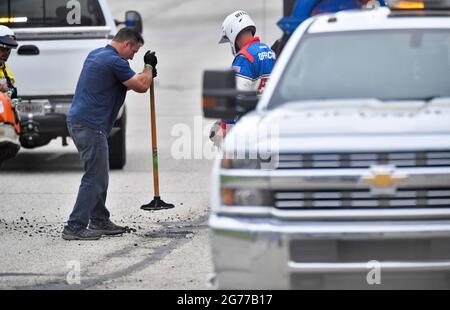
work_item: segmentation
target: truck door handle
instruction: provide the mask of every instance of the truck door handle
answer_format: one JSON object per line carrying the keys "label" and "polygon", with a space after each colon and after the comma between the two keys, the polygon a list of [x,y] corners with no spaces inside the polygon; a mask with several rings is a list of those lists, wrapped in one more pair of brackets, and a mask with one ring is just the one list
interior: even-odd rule
{"label": "truck door handle", "polygon": [[24,45],[19,47],[18,52],[19,55],[39,55],[40,51],[38,47],[34,45]]}

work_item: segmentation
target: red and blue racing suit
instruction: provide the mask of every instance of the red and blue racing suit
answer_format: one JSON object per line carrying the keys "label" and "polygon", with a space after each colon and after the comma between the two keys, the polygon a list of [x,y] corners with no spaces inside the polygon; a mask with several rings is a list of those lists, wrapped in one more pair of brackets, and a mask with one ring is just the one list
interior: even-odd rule
{"label": "red and blue racing suit", "polygon": [[[268,80],[276,60],[276,56],[269,46],[264,43],[260,42],[259,37],[255,37],[248,41],[236,55],[232,65],[233,70],[236,71],[236,81],[237,89],[241,91],[256,91],[258,95],[261,95]],[[236,120],[222,120],[221,126],[225,133],[228,127],[234,124]]]}

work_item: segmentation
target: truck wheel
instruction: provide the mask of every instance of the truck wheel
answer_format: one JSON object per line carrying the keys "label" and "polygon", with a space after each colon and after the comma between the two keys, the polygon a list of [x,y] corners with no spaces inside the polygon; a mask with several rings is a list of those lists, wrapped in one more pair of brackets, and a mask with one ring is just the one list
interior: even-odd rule
{"label": "truck wheel", "polygon": [[126,162],[126,109],[124,111],[121,118],[115,122],[114,127],[120,127],[119,131],[112,136],[108,138],[109,150],[109,159],[110,169],[121,169],[125,166]]}

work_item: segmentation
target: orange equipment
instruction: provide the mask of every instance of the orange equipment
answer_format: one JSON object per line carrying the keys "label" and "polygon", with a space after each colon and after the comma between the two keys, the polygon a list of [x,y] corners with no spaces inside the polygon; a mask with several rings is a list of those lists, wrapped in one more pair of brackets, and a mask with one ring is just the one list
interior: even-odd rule
{"label": "orange equipment", "polygon": [[20,123],[15,109],[10,98],[4,93],[0,93],[0,163],[5,160],[12,158],[16,155],[20,148],[19,135],[20,137]]}

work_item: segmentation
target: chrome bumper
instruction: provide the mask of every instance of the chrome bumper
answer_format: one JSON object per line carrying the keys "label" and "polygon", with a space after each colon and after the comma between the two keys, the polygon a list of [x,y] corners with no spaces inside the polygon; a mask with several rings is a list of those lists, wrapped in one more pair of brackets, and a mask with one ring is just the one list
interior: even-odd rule
{"label": "chrome bumper", "polygon": [[[371,271],[369,267],[368,269],[369,262],[365,263],[296,263],[291,261],[287,263],[289,267],[293,272],[302,273],[358,273]],[[437,261],[435,262],[430,262],[426,263],[422,262],[379,262],[379,268],[384,272],[413,272],[420,271],[418,272],[427,271],[450,271],[450,261],[442,262]]]}
{"label": "chrome bumper", "polygon": [[[324,261],[311,260],[294,251],[293,243],[305,240],[309,242],[352,242],[366,248],[372,242],[389,242],[395,240],[401,242],[414,242],[419,240],[425,243],[445,240],[445,245],[450,245],[450,220],[438,221],[434,220],[422,221],[317,221],[292,222],[275,220],[255,219],[221,216],[213,214],[210,219],[212,235],[213,258],[219,289],[346,289],[371,289],[384,288],[393,289],[416,288],[450,288],[450,247],[439,248],[439,259],[426,259],[415,261],[406,258],[408,254],[405,251],[405,259],[383,261],[375,254],[362,260],[344,261],[340,259]],[[375,261],[381,273],[381,285],[371,285],[366,278],[373,267],[370,261]],[[326,255],[336,249],[316,247],[317,252],[321,251]],[[345,247],[336,250],[344,257],[348,254]],[[422,253],[424,257],[432,257],[434,253]],[[380,250],[381,257],[391,255]]]}
{"label": "chrome bumper", "polygon": [[18,104],[17,108],[20,119],[23,120],[31,119],[35,117],[42,117],[46,115],[62,115],[66,116],[69,112],[72,102],[72,96],[62,96],[58,97],[49,99],[43,98],[44,99],[36,98],[25,98]]}
{"label": "chrome bumper", "polygon": [[[447,198],[442,206],[431,205],[432,196],[422,196],[409,205],[399,208],[381,205],[369,208],[332,207],[328,208],[277,206],[223,206],[217,191],[213,204],[213,213],[210,219],[214,265],[219,288],[242,289],[339,289],[343,288],[360,289],[409,289],[450,288],[450,206]],[[219,169],[219,179],[220,189],[253,189],[276,193],[286,191],[296,194],[305,192],[364,191],[370,195],[375,186],[365,183],[365,179],[374,178],[374,172],[366,168],[344,169],[301,169],[283,170]],[[389,177],[392,182],[392,191],[426,192],[438,189],[446,193],[450,185],[450,167],[394,168]],[[382,284],[372,285],[367,279],[372,267],[370,262],[374,262],[381,272]],[[372,200],[383,200],[374,194]]]}

